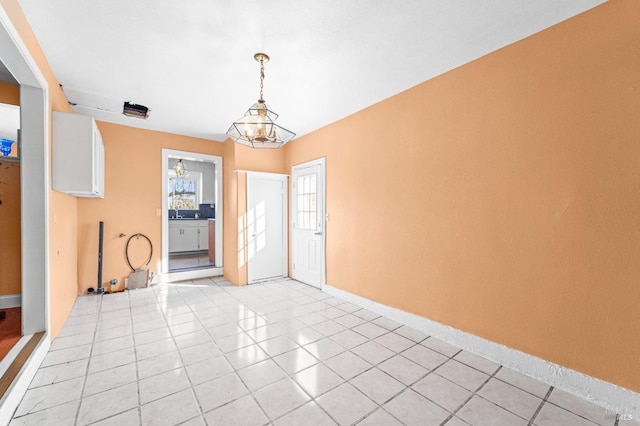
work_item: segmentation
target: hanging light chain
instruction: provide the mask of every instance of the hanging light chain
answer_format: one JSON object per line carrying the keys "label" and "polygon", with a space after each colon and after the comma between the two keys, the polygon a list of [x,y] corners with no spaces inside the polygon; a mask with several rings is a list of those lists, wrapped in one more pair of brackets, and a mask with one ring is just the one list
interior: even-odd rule
{"label": "hanging light chain", "polygon": [[260,100],[263,100],[263,90],[264,70],[264,60],[261,56],[260,61]]}

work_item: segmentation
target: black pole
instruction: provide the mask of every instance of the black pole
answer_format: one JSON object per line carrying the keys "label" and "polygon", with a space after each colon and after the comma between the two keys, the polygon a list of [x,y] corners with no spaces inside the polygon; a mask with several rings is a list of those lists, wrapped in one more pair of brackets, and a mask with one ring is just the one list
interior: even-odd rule
{"label": "black pole", "polygon": [[103,246],[103,242],[104,222],[100,220],[99,225],[99,244],[98,257],[98,261],[97,294],[103,294],[104,290],[102,286],[102,266]]}

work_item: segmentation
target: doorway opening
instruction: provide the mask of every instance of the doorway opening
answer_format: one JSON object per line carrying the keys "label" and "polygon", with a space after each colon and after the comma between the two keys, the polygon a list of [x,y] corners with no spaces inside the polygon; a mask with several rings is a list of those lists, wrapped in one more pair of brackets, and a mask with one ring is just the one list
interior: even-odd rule
{"label": "doorway opening", "polygon": [[222,274],[222,157],[192,152],[162,149],[162,220],[163,224],[161,281],[172,281],[197,278]]}
{"label": "doorway opening", "polygon": [[[20,107],[16,105],[0,103],[0,221],[3,231],[3,236],[0,240],[0,361],[5,357],[22,336],[21,287],[21,198],[19,144]],[[18,84],[0,62],[0,82],[10,86],[2,88],[8,90],[15,89],[16,98],[18,91]],[[20,99],[14,99],[18,104]]]}

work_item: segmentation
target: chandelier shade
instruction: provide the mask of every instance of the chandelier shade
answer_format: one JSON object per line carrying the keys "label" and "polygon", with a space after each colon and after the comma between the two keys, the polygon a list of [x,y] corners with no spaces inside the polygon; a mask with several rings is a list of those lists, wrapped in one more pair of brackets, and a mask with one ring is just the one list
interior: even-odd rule
{"label": "chandelier shade", "polygon": [[278,115],[268,107],[263,98],[264,62],[269,62],[269,58],[266,54],[258,53],[253,56],[260,64],[260,99],[248,109],[244,116],[233,123],[227,131],[227,134],[234,142],[254,148],[278,148],[291,140],[295,137],[294,133],[277,123]]}
{"label": "chandelier shade", "polygon": [[175,172],[177,176],[181,178],[187,175],[187,169],[182,159],[179,159],[176,163],[174,169]]}

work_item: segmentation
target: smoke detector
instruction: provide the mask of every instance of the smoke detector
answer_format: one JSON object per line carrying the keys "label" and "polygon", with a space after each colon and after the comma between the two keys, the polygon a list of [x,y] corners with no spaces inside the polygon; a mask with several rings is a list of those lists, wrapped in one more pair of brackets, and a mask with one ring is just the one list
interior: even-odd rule
{"label": "smoke detector", "polygon": [[124,102],[123,111],[122,113],[126,116],[142,119],[148,119],[150,111],[148,107],[142,105],[134,104],[128,102]]}

